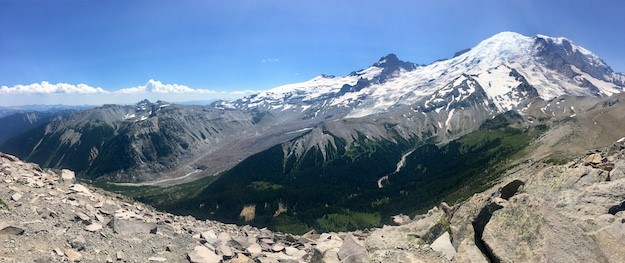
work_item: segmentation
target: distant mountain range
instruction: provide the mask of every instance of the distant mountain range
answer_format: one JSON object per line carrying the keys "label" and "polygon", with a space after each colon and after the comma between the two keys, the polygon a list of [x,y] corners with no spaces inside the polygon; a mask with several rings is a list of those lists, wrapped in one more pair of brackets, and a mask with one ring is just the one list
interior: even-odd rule
{"label": "distant mountain range", "polygon": [[[587,143],[597,144],[611,142],[623,134],[613,122],[624,119],[616,114],[621,108],[621,93],[625,88],[625,74],[615,72],[593,53],[567,39],[539,35],[530,37],[511,32],[503,32],[486,39],[473,48],[456,53],[453,58],[423,65],[402,61],[393,54],[387,55],[369,67],[343,76],[321,75],[305,82],[285,85],[234,101],[219,101],[203,106],[190,106],[144,101],[132,106],[111,105],[47,117],[35,125],[27,125],[0,146],[0,150],[48,167],[73,169],[83,178],[101,184],[108,182],[127,183],[122,187],[191,183],[142,194],[141,198],[163,208],[173,211],[237,222],[243,208],[255,206],[255,223],[263,225],[302,225],[332,229],[322,218],[335,214],[353,219],[372,211],[383,217],[400,212],[414,213],[443,199],[460,200],[494,182],[498,171],[508,168],[521,155],[536,158],[559,158],[566,155],[565,145],[572,145],[561,136],[597,135]],[[350,223],[352,227],[363,227],[371,222],[363,223]],[[0,124],[9,122],[18,117],[4,117]],[[595,125],[605,130],[591,129],[589,125]],[[584,150],[583,142],[574,146]],[[527,145],[534,145],[529,154]]]}

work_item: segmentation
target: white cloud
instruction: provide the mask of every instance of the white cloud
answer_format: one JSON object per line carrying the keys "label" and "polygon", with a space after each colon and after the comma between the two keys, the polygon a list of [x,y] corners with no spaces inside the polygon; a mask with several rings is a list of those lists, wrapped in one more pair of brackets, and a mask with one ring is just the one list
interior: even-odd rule
{"label": "white cloud", "polygon": [[150,79],[145,85],[121,89],[114,92],[117,93],[125,94],[148,93],[190,93],[209,94],[213,94],[218,93],[212,90],[202,89],[193,89],[189,87],[184,85],[174,84],[164,84],[160,81]]}
{"label": "white cloud", "polygon": [[85,84],[81,84],[73,85],[75,84],[62,83],[52,84],[46,81],[42,81],[41,83],[35,83],[28,85],[16,85],[11,87],[5,86],[0,87],[0,94],[86,94],[105,93],[109,92],[99,87],[95,88]]}
{"label": "white cloud", "polygon": [[147,91],[147,90],[146,86],[138,86],[136,87],[126,88],[115,91],[114,93],[125,94],[131,94],[142,93],[146,93]]}
{"label": "white cloud", "polygon": [[264,63],[275,63],[280,62],[280,60],[276,58],[268,58],[260,60]]}
{"label": "white cloud", "polygon": [[206,89],[195,89],[184,85],[176,84],[167,84],[151,79],[146,84],[138,86],[120,89],[115,91],[108,91],[101,88],[94,88],[84,84],[79,84],[75,85],[63,83],[55,84],[51,84],[47,82],[36,83],[28,85],[18,85],[10,87],[4,86],[0,87],[0,106],[24,105],[33,104],[50,104],[83,105],[122,104],[133,104],[143,99],[148,99],[152,101],[160,100],[172,102],[207,101],[222,99],[235,99],[260,92],[259,90],[248,90],[218,91]]}

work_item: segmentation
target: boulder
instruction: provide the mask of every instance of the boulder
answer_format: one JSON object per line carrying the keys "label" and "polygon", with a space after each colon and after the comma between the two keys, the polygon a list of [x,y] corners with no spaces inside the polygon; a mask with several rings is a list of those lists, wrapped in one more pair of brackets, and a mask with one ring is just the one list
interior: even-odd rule
{"label": "boulder", "polygon": [[451,261],[454,257],[456,255],[456,251],[451,242],[449,232],[445,232],[433,242],[430,246],[431,249],[435,251],[440,252],[446,258]]}
{"label": "boulder", "polygon": [[0,224],[0,236],[3,235],[20,235],[24,234],[25,230],[21,228],[9,225],[5,225],[1,223]]}
{"label": "boulder", "polygon": [[140,233],[152,233],[156,230],[157,226],[155,223],[148,223],[141,220],[135,219],[125,219],[114,216],[109,224],[113,228],[114,232],[119,234],[126,235],[130,235]]}
{"label": "boulder", "polygon": [[253,255],[256,255],[261,253],[262,252],[262,248],[259,244],[255,243],[252,243],[246,250],[247,252]]}
{"label": "boulder", "polygon": [[23,194],[18,192],[16,194],[15,192],[12,196],[11,194],[11,198],[12,200],[17,202],[18,201],[23,197]]}
{"label": "boulder", "polygon": [[97,223],[93,223],[85,227],[85,230],[91,232],[95,232],[101,230],[103,228],[102,224]]}
{"label": "boulder", "polygon": [[583,162],[587,164],[598,164],[602,163],[603,157],[598,153],[594,153],[589,155],[588,155],[582,159]]}
{"label": "boulder", "polygon": [[62,182],[69,184],[71,184],[75,182],[75,174],[73,171],[66,169],[62,169],[61,172],[61,178]]}
{"label": "boulder", "polygon": [[217,236],[213,230],[208,230],[200,233],[200,237],[206,240],[210,240],[209,239],[213,240],[217,240]]}
{"label": "boulder", "polygon": [[334,233],[324,233],[316,240],[317,244],[314,248],[311,262],[340,262],[338,255],[339,250],[342,245],[343,241],[339,236]]}
{"label": "boulder", "polygon": [[409,223],[411,220],[409,216],[401,214],[390,217],[392,220],[396,225],[403,225]]}
{"label": "boulder", "polygon": [[223,243],[225,243],[231,240],[232,239],[230,234],[226,232],[222,232],[217,235],[217,239]]}
{"label": "boulder", "polygon": [[83,194],[89,196],[91,195],[91,191],[86,187],[84,185],[78,184],[73,184],[68,188],[73,192]]}
{"label": "boulder", "polygon": [[84,213],[80,212],[76,212],[74,218],[79,221],[81,221],[86,224],[90,223],[91,219],[89,216]]}
{"label": "boulder", "polygon": [[193,251],[188,253],[188,258],[191,263],[218,263],[221,261],[222,257],[216,254],[205,246],[196,246]]}
{"label": "boulder", "polygon": [[285,246],[284,245],[280,243],[277,243],[271,247],[272,251],[276,252],[280,252],[284,250],[285,248]]}
{"label": "boulder", "polygon": [[78,262],[82,260],[82,255],[78,252],[72,249],[67,249],[64,251],[65,256],[67,257],[68,261],[73,262]]}
{"label": "boulder", "polygon": [[234,254],[232,250],[229,246],[223,245],[221,245],[217,247],[217,251],[222,255],[225,257],[229,258],[234,256]]}
{"label": "boulder", "polygon": [[457,250],[457,252],[454,258],[454,262],[463,263],[489,263],[488,259],[484,255],[471,239],[464,239],[460,244]]}
{"label": "boulder", "polygon": [[616,180],[625,178],[625,162],[624,160],[620,160],[616,162],[613,169],[609,172],[610,180]]}
{"label": "boulder", "polygon": [[338,256],[342,263],[343,262],[364,263],[369,262],[369,258],[368,253],[363,244],[356,239],[350,232],[343,238],[343,243],[340,248],[338,252]]}

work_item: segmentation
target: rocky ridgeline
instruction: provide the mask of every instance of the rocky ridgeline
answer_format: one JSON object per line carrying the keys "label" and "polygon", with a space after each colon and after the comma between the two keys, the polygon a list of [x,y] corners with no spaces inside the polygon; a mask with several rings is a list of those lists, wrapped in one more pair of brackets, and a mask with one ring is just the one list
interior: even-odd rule
{"label": "rocky ridgeline", "polygon": [[399,215],[393,219],[399,225],[346,233],[308,233],[302,236],[279,233],[247,226],[231,225],[162,213],[127,198],[76,182],[72,171],[66,170],[45,170],[34,164],[25,163],[10,155],[0,154],[0,241],[0,262],[310,262],[625,262],[625,144],[619,142],[600,151],[588,153],[577,161],[561,165],[528,162],[518,166],[506,175],[500,184],[455,206],[441,205],[413,218]]}

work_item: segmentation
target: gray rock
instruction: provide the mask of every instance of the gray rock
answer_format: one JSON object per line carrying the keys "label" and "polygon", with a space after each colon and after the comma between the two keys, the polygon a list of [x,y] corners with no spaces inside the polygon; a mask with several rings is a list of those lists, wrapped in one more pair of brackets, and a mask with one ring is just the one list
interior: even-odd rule
{"label": "gray rock", "polygon": [[225,243],[231,240],[232,239],[230,234],[225,232],[222,232],[218,234],[217,238],[223,243]]}
{"label": "gray rock", "polygon": [[285,246],[284,245],[280,243],[277,243],[271,247],[272,251],[276,252],[280,252],[284,250],[285,248]]}
{"label": "gray rock", "polygon": [[290,256],[298,258],[303,256],[306,255],[306,251],[300,250],[294,247],[286,247],[284,250],[285,254]]}
{"label": "gray rock", "polygon": [[82,254],[72,249],[66,249],[64,252],[64,253],[69,261],[72,262],[78,262],[82,260]]}
{"label": "gray rock", "polygon": [[317,240],[317,244],[314,248],[311,261],[316,263],[319,262],[340,262],[338,255],[338,252],[343,242],[341,238],[334,233],[323,233]]}
{"label": "gray rock", "polygon": [[261,253],[262,252],[262,248],[259,244],[255,243],[252,243],[246,250],[246,251],[253,255],[256,255]]}
{"label": "gray rock", "polygon": [[208,230],[201,233],[200,232],[200,237],[206,240],[217,240],[217,236],[213,230]]}
{"label": "gray rock", "polygon": [[72,248],[73,248],[80,251],[85,249],[86,245],[86,240],[84,236],[80,235],[77,236],[69,242]]}
{"label": "gray rock", "polygon": [[625,178],[625,162],[624,160],[620,160],[616,162],[615,161],[615,165],[612,171],[609,172],[610,179],[612,180],[616,180]]}
{"label": "gray rock", "polygon": [[155,231],[158,226],[154,223],[149,223],[136,219],[125,219],[114,217],[109,224],[113,229],[116,233],[124,235],[129,235],[141,233],[150,233]]}
{"label": "gray rock", "polygon": [[217,247],[218,254],[219,253],[225,257],[227,257],[229,258],[234,256],[234,254],[232,250],[229,246],[223,245],[221,245]]}
{"label": "gray rock", "polygon": [[39,257],[41,258],[34,259],[34,263],[46,263],[53,262],[53,260],[51,256],[49,255],[45,255],[47,256]]}
{"label": "gray rock", "polygon": [[61,178],[64,183],[66,183],[70,184],[75,182],[75,174],[73,171],[66,169],[62,169],[61,172]]}
{"label": "gray rock", "polygon": [[233,248],[237,249],[241,251],[244,251],[250,244],[245,238],[239,237],[234,237],[234,238],[226,243],[229,246]]}
{"label": "gray rock", "polygon": [[15,192],[12,196],[11,194],[11,199],[14,201],[19,201],[23,196],[23,194],[18,192],[16,194]]}
{"label": "gray rock", "polygon": [[458,248],[456,255],[454,258],[454,262],[463,263],[489,263],[488,259],[484,255],[474,243],[471,239],[464,239]]}
{"label": "gray rock", "polygon": [[392,217],[392,221],[397,225],[403,225],[409,223],[411,220],[409,216],[401,214],[393,216]]}
{"label": "gray rock", "polygon": [[8,225],[4,225],[0,224],[0,235],[20,235],[24,234],[25,230],[21,228],[13,226]]}
{"label": "gray rock", "polygon": [[343,243],[338,252],[338,257],[341,262],[347,262],[362,263],[369,262],[369,258],[368,253],[363,244],[361,244],[350,232],[343,238]]}
{"label": "gray rock", "polygon": [[603,158],[600,153],[593,153],[595,154],[591,154],[585,157],[584,157],[582,161],[585,163],[594,164],[599,164],[602,162]]}
{"label": "gray rock", "polygon": [[212,251],[216,251],[216,249],[212,244],[208,243],[204,243],[203,245]]}
{"label": "gray rock", "polygon": [[91,191],[86,187],[84,185],[78,184],[72,184],[69,188],[72,192],[79,193],[86,195],[91,195]]}
{"label": "gray rock", "polygon": [[84,213],[80,212],[76,212],[75,215],[75,219],[82,221],[82,222],[87,224],[90,223],[91,219],[89,216]]}
{"label": "gray rock", "polygon": [[206,247],[204,246],[196,246],[193,251],[188,253],[188,258],[191,263],[218,263],[221,261],[222,257],[217,255]]}
{"label": "gray rock", "polygon": [[93,223],[85,227],[85,230],[91,232],[95,232],[101,230],[103,228],[102,224],[97,223]]}
{"label": "gray rock", "polygon": [[454,257],[456,255],[456,251],[451,242],[450,237],[448,232],[445,232],[433,242],[430,246],[432,250],[442,253],[444,257],[451,261]]}

